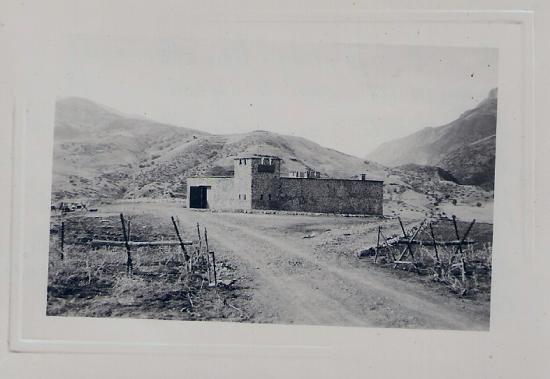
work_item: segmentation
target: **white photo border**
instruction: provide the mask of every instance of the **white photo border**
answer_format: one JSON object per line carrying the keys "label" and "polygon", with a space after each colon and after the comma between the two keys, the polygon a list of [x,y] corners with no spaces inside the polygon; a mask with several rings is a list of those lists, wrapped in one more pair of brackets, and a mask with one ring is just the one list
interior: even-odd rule
{"label": "white photo border", "polygon": [[[58,29],[37,39],[47,41],[40,52],[29,51],[35,44],[24,31],[15,50],[19,59],[13,100],[10,93],[3,94],[13,105],[13,174],[11,214],[10,263],[3,268],[3,281],[9,273],[10,304],[2,304],[2,314],[9,309],[9,351],[33,353],[150,354],[200,356],[297,358],[321,360],[342,356],[356,357],[368,362],[391,362],[387,354],[390,348],[407,355],[403,363],[422,358],[422,352],[437,339],[445,349],[429,348],[435,367],[444,367],[452,361],[452,355],[459,352],[474,362],[486,362],[491,352],[496,354],[507,338],[519,338],[509,325],[529,321],[518,309],[522,302],[521,293],[529,290],[528,272],[518,272],[513,260],[521,255],[534,265],[532,247],[534,186],[533,76],[533,13],[520,11],[482,12],[419,12],[236,12],[232,14],[201,14],[190,16],[187,21],[212,28],[214,32],[208,38],[218,38],[225,28],[233,31],[228,38],[242,38],[252,29],[267,42],[287,38],[332,38],[343,43],[386,44],[403,44],[464,47],[473,46],[499,49],[499,97],[497,125],[497,162],[495,190],[495,249],[491,303],[491,330],[483,332],[244,324],[212,322],[188,322],[155,320],[48,317],[45,311],[46,297],[49,209],[55,92],[46,90],[60,73],[50,66],[55,63],[54,51],[62,51],[62,38],[52,42],[51,38],[60,38],[63,31]],[[40,53],[43,62],[30,62]],[[508,239],[513,231],[522,238]],[[363,349],[370,346],[367,358]],[[56,44],[51,51],[47,43]]]}

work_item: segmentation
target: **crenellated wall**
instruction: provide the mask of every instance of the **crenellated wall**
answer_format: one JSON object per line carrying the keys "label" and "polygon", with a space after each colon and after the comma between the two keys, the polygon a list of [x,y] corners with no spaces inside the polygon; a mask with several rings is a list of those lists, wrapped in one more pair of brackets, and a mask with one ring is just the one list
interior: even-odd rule
{"label": "crenellated wall", "polygon": [[280,160],[274,160],[270,162],[266,159],[263,163],[261,160],[252,160],[252,180],[251,184],[252,206],[253,209],[278,209],[280,186]]}
{"label": "crenellated wall", "polygon": [[[383,181],[359,180],[304,178],[289,178],[280,176],[280,159],[258,158],[235,159],[235,177],[211,177],[187,178],[188,195],[191,187],[207,187],[208,208],[215,209],[268,209],[290,211],[325,213],[354,214],[366,214],[383,215]],[[190,206],[189,197],[186,204]]]}
{"label": "crenellated wall", "polygon": [[327,179],[287,178],[280,178],[280,186],[278,210],[328,213],[353,214],[372,214],[381,215],[383,211],[383,182],[379,181],[359,180]]}

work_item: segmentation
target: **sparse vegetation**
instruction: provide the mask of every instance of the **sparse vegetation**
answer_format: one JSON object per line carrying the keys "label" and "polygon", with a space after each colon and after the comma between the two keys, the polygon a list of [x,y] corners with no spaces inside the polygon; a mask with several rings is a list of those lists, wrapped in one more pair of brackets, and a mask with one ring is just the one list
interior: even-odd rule
{"label": "sparse vegetation", "polygon": [[[399,266],[403,269],[413,271],[434,281],[439,282],[447,286],[455,293],[461,296],[479,296],[488,298],[490,294],[492,263],[492,224],[478,224],[474,225],[468,237],[477,243],[462,246],[465,269],[465,281],[462,277],[461,257],[457,246],[438,246],[436,255],[434,248],[420,245],[413,248],[415,269],[410,265]],[[436,240],[457,240],[452,222],[445,220],[434,224],[434,231],[436,235]],[[381,247],[380,252],[382,256],[378,263],[389,269],[395,265],[392,260],[388,261],[386,257],[386,249]],[[430,241],[429,231],[425,230],[416,238]],[[468,227],[468,223],[458,222],[459,230],[463,233]],[[392,248],[397,252],[404,250],[404,245]],[[398,237],[397,233],[390,237]]]}
{"label": "sparse vegetation", "polygon": [[[183,253],[179,246],[154,248],[148,247],[132,249],[133,263],[133,274],[128,276],[125,269],[127,252],[122,248],[107,248],[93,249],[87,243],[95,237],[120,239],[120,230],[115,216],[101,219],[81,216],[73,216],[66,220],[66,246],[61,260],[58,224],[58,217],[53,218],[50,246],[48,281],[48,315],[72,315],[96,317],[110,317],[108,316],[189,320],[230,319],[242,321],[248,316],[238,309],[227,306],[228,299],[235,299],[236,294],[245,290],[236,286],[231,278],[234,269],[222,260],[217,265],[219,284],[216,288],[208,286],[207,265],[204,257],[196,256],[193,272],[188,272]],[[169,224],[147,216],[133,217],[131,234],[134,240],[146,240],[152,238],[167,238],[170,231]],[[231,303],[238,304],[238,298]]]}

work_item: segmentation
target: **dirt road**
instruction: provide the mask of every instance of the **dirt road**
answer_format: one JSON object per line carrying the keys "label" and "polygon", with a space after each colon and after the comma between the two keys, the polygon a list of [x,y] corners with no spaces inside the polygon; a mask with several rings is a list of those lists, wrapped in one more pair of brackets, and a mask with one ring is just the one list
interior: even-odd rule
{"label": "dirt road", "polygon": [[[226,213],[214,213],[177,208],[158,206],[157,212],[177,216],[187,230],[193,230],[197,221],[208,228],[211,245],[220,258],[232,263],[251,287],[252,295],[247,311],[251,314],[251,321],[257,322],[326,325],[369,326],[482,330],[488,329],[489,319],[488,304],[480,304],[456,297],[443,291],[437,291],[413,280],[406,280],[379,270],[368,263],[357,259],[351,251],[353,243],[334,244],[334,241],[361,232],[363,236],[361,243],[365,242],[365,234],[374,237],[376,233],[364,233],[370,230],[374,231],[383,220],[350,218]],[[303,238],[308,233],[314,238]]]}

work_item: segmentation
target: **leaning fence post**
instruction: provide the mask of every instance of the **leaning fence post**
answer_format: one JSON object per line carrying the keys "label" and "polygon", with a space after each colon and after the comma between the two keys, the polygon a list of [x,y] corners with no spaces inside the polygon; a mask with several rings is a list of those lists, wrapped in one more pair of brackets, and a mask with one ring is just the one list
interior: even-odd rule
{"label": "leaning fence post", "polygon": [[63,220],[61,223],[61,227],[60,242],[61,246],[60,259],[63,260],[64,258],[64,238],[65,224]]}
{"label": "leaning fence post", "polygon": [[[416,237],[419,233],[423,227],[426,221],[426,219],[424,219],[418,228],[415,232],[408,240],[409,241],[405,241],[407,246],[404,248],[398,259],[398,262],[401,262],[402,260],[405,256],[408,250],[410,254],[413,261],[415,259],[411,248],[411,244],[412,242]],[[394,269],[398,267],[398,263],[395,263],[394,268]]]}
{"label": "leaning fence post", "polygon": [[464,258],[464,254],[462,249],[462,245],[466,239],[476,221],[477,220],[473,219],[462,238],[461,239],[458,230],[458,228],[455,215],[452,216],[455,232],[458,240],[459,240],[458,244],[458,248],[455,252],[455,256],[458,251],[460,251],[460,255],[462,272],[462,280],[464,284],[466,280],[466,275],[465,271],[466,271]]}
{"label": "leaning fence post", "polygon": [[125,245],[127,252],[127,275],[131,275],[132,273],[132,261],[130,247],[128,237],[126,230],[126,226],[124,218],[123,213],[120,213],[120,217],[121,221],[122,229]]}
{"label": "leaning fence post", "polygon": [[377,242],[376,250],[375,252],[374,263],[377,263],[378,252],[380,247],[380,238],[381,228],[380,226],[378,227]]}
{"label": "leaning fence post", "polygon": [[398,217],[398,220],[403,233],[404,238],[407,238],[408,236],[405,229],[401,219],[402,218]]}
{"label": "leaning fence post", "polygon": [[[211,275],[209,251],[208,238],[207,230],[205,226],[204,231],[204,235],[206,252],[207,252],[206,256],[207,264],[207,268],[209,284],[210,284],[211,280]],[[214,276],[215,278],[215,273]]]}
{"label": "leaning fence post", "polygon": [[389,261],[391,255],[392,262],[395,262],[396,260],[396,259],[392,250],[390,246],[387,241],[387,239],[381,230],[380,231],[380,235],[383,241],[387,251],[386,256],[386,257]]}
{"label": "leaning fence post", "polygon": [[182,239],[176,222],[173,216],[171,218],[173,225],[175,229],[176,234],[180,243],[181,248],[184,255],[185,260],[187,263],[190,259]]}

